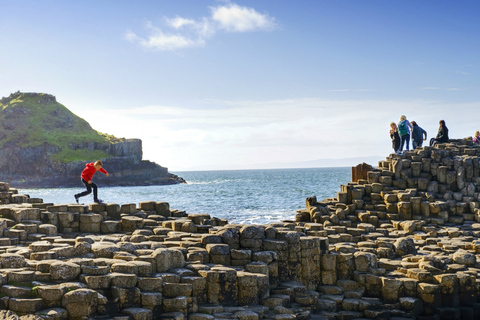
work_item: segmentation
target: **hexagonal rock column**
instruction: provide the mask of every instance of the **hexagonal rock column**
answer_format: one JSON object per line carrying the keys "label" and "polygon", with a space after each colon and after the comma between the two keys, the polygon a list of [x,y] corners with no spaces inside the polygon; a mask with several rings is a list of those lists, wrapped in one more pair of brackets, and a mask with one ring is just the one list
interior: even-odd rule
{"label": "hexagonal rock column", "polygon": [[62,306],[67,310],[69,314],[69,318],[74,320],[81,319],[85,317],[89,317],[96,312],[98,305],[107,303],[107,299],[94,290],[88,289],[76,289],[78,290],[71,291],[65,294],[62,300]]}
{"label": "hexagonal rock column", "polygon": [[103,219],[102,215],[90,213],[91,214],[81,214],[80,217],[80,231],[82,232],[95,233],[99,233],[101,229],[100,226]]}
{"label": "hexagonal rock column", "polygon": [[0,254],[0,265],[4,268],[21,268],[25,266],[26,264],[25,258],[22,255],[9,253],[2,253],[4,254]]}
{"label": "hexagonal rock column", "polygon": [[122,313],[128,314],[133,320],[150,320],[153,318],[153,314],[151,310],[142,308],[129,308],[122,310]]}
{"label": "hexagonal rock column", "polygon": [[143,227],[144,222],[142,218],[134,216],[123,216],[121,219],[121,230],[129,232],[128,231],[132,232]]}
{"label": "hexagonal rock column", "polygon": [[220,264],[225,265],[230,265],[230,259],[231,261],[230,252],[230,247],[226,244],[207,244],[206,249],[208,251],[209,255],[209,259],[210,263]]}
{"label": "hexagonal rock column", "polygon": [[237,305],[238,301],[237,273],[235,269],[224,267],[214,267],[210,270],[199,270],[199,274],[206,279],[207,289],[207,302],[225,305]]}
{"label": "hexagonal rock column", "polygon": [[57,261],[59,262],[55,262],[50,265],[50,272],[52,280],[59,280],[68,281],[75,280],[79,275],[81,271],[81,267],[74,263]]}
{"label": "hexagonal rock column", "polygon": [[238,282],[238,305],[257,305],[261,301],[269,297],[269,280],[267,275],[262,274],[239,271],[237,272]]}
{"label": "hexagonal rock column", "polygon": [[44,305],[43,299],[39,298],[34,298],[30,299],[26,298],[10,298],[9,303],[9,309],[17,313],[22,314],[30,314],[34,313],[43,309]]}
{"label": "hexagonal rock column", "polygon": [[185,263],[185,259],[182,252],[180,250],[174,249],[158,248],[150,255],[155,259],[156,263],[156,272],[165,272],[172,268],[180,268],[184,267]]}

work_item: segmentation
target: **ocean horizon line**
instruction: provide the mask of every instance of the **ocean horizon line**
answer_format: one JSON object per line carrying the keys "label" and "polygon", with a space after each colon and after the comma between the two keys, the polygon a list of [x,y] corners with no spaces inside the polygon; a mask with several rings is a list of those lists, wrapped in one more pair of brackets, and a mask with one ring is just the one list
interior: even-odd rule
{"label": "ocean horizon line", "polygon": [[220,169],[188,170],[168,170],[171,172],[177,174],[175,173],[184,172],[206,172],[213,171],[211,172],[224,171],[265,171],[272,170],[270,171],[279,170],[298,170],[319,169],[325,169],[344,168],[348,168],[351,166],[328,166],[324,167],[297,167],[275,168],[255,168],[233,169]]}
{"label": "ocean horizon line", "polygon": [[169,166],[169,171],[174,173],[177,172],[213,171],[224,171],[247,170],[271,170],[296,169],[339,168],[352,167],[365,162],[375,167],[379,160],[385,159],[385,156],[369,156],[365,157],[337,158],[328,158],[304,161],[302,162],[255,164],[244,166],[239,166],[235,168],[231,166],[219,165],[208,165],[179,169],[173,169]]}

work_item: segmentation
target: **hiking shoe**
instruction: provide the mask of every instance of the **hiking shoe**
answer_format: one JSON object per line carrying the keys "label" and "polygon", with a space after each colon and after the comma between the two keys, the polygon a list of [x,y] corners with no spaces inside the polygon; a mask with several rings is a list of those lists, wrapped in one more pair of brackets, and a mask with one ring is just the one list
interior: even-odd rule
{"label": "hiking shoe", "polygon": [[79,203],[78,196],[77,195],[73,196],[75,197],[75,200],[78,205]]}
{"label": "hiking shoe", "polygon": [[95,199],[97,200],[94,200],[94,202],[99,204],[103,203],[103,200],[99,199]]}

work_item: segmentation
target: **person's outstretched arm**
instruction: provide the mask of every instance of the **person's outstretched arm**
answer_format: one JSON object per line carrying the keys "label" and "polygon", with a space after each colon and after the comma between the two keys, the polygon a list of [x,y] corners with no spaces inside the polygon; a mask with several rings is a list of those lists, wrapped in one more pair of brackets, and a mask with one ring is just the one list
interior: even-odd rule
{"label": "person's outstretched arm", "polygon": [[99,169],[99,171],[106,175],[108,177],[109,176],[108,172],[104,169],[103,168],[103,167]]}

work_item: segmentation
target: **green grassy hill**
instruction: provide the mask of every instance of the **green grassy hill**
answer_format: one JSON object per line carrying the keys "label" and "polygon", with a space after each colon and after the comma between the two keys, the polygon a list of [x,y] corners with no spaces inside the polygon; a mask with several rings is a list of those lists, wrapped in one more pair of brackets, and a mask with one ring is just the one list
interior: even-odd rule
{"label": "green grassy hill", "polygon": [[63,105],[57,102],[54,96],[40,93],[26,93],[18,92],[0,100],[0,148],[18,147],[23,148],[34,147],[46,144],[58,147],[61,151],[50,156],[52,160],[64,163],[79,160],[97,159],[110,157],[105,151],[97,150],[92,151],[85,148],[73,150],[72,145],[91,143],[106,145],[124,140],[96,131],[83,119],[74,114]]}

